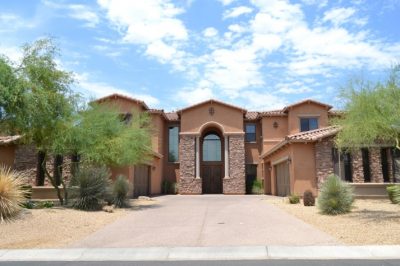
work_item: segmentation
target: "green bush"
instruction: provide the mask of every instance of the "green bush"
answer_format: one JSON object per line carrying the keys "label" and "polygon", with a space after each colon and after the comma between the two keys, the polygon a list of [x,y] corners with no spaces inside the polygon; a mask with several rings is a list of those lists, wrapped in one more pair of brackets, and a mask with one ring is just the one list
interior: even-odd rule
{"label": "green bush", "polygon": [[178,186],[176,182],[171,182],[167,180],[163,180],[162,185],[162,193],[165,194],[178,194]]}
{"label": "green bush", "polygon": [[74,177],[73,184],[77,187],[70,190],[71,198],[74,199],[73,207],[78,209],[91,211],[100,209],[104,203],[106,199],[110,197],[110,173],[106,167],[97,167],[85,166],[80,169],[78,174]]}
{"label": "green bush", "polygon": [[179,193],[178,188],[178,184],[176,182],[172,182],[170,188],[171,194],[177,194]]}
{"label": "green bush", "polygon": [[400,204],[400,185],[389,185],[391,186],[387,186],[387,188],[386,188],[390,201],[395,204]]}
{"label": "green bush", "polygon": [[314,206],[315,204],[315,198],[311,191],[310,190],[306,190],[303,195],[303,202],[304,206]]}
{"label": "green bush", "polygon": [[292,204],[296,204],[300,203],[300,197],[297,195],[293,194],[289,196],[289,203]]}
{"label": "green bush", "polygon": [[116,179],[113,185],[113,203],[114,203],[116,207],[121,208],[125,207],[129,207],[128,199],[127,195],[129,190],[129,185],[128,181],[125,176],[121,175],[119,175]]}
{"label": "green bush", "polygon": [[264,192],[263,185],[262,187],[262,182],[260,180],[256,179],[255,179],[252,184],[252,191],[251,189],[252,194],[263,194]]}
{"label": "green bush", "polygon": [[348,183],[343,182],[340,178],[335,175],[330,175],[325,181],[322,185],[318,199],[318,207],[322,214],[335,215],[346,213],[351,211],[351,207],[354,201],[353,190]]}
{"label": "green bush", "polygon": [[38,205],[39,208],[50,208],[54,207],[54,202],[50,201],[43,201],[45,202],[40,202]]}
{"label": "green bush", "polygon": [[16,217],[20,211],[23,204],[25,200],[25,191],[22,189],[24,176],[23,174],[12,170],[8,167],[4,166],[0,166],[0,222],[6,222],[10,221]]}
{"label": "green bush", "polygon": [[35,205],[33,201],[29,200],[28,200],[22,204],[22,207],[28,209],[34,209],[35,207]]}

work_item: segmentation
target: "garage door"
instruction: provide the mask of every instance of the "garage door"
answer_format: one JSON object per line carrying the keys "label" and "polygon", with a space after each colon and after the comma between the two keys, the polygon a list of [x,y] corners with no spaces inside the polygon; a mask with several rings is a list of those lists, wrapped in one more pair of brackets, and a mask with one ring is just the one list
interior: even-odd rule
{"label": "garage door", "polygon": [[149,194],[150,180],[150,171],[149,166],[145,165],[136,165],[134,168],[134,197],[143,196],[148,196]]}
{"label": "garage door", "polygon": [[290,193],[290,180],[289,165],[286,160],[285,162],[275,165],[276,186],[277,194],[279,196],[288,196]]}

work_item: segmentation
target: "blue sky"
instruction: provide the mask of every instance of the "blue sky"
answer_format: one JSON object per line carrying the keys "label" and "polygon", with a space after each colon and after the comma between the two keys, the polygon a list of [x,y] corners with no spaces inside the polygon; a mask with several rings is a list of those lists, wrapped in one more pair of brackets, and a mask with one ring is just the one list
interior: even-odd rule
{"label": "blue sky", "polygon": [[279,108],[289,103],[307,98],[311,98],[339,106],[340,102],[337,98],[339,90],[350,78],[361,75],[367,79],[378,79],[394,64],[400,62],[400,0],[357,0],[351,1],[303,0],[295,1],[273,0],[176,0],[133,0],[64,1],[46,0],[38,1],[0,0],[0,52],[16,62],[20,56],[19,46],[45,36],[54,36],[62,51],[58,62],[60,67],[74,72],[77,83],[74,89],[89,97],[99,97],[116,92],[142,99],[151,107],[170,111],[211,98],[215,98],[244,107],[249,110],[267,110]]}

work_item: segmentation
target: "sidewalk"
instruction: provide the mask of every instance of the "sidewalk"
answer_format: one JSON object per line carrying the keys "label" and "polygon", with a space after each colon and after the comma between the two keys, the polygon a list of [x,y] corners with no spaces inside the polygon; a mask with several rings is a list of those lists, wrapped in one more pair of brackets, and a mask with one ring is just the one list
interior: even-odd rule
{"label": "sidewalk", "polygon": [[277,259],[400,259],[400,245],[394,245],[392,246],[253,246],[231,247],[190,247],[136,248],[98,248],[90,249],[86,248],[72,249],[24,249],[0,250],[0,262],[9,261],[171,261],[194,260],[254,260]]}

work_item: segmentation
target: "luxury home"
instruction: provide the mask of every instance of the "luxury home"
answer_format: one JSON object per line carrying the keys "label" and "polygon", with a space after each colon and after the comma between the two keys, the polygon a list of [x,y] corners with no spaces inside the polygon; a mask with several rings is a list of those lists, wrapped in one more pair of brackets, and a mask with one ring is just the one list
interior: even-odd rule
{"label": "luxury home", "polygon": [[[250,193],[253,182],[257,179],[262,182],[266,194],[284,196],[292,193],[302,195],[305,190],[310,190],[316,195],[320,185],[328,175],[335,173],[348,182],[359,183],[374,183],[395,182],[400,179],[399,154],[396,150],[389,146],[382,145],[366,148],[350,153],[339,152],[335,147],[333,140],[339,129],[329,125],[332,117],[343,115],[341,111],[334,111],[330,105],[312,100],[306,100],[289,105],[279,110],[255,112],[217,100],[208,100],[182,109],[175,112],[166,112],[148,107],[145,102],[118,94],[114,94],[95,100],[100,104],[109,104],[117,106],[122,114],[128,115],[132,112],[148,112],[155,132],[152,138],[153,159],[146,164],[112,168],[113,177],[122,174],[127,177],[132,185],[132,196],[161,194],[163,183],[176,184],[180,194],[241,194]],[[1,161],[19,170],[36,167],[35,160],[28,159],[29,152],[23,147],[17,146],[15,137],[1,137],[0,142],[0,155]]]}

